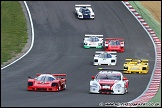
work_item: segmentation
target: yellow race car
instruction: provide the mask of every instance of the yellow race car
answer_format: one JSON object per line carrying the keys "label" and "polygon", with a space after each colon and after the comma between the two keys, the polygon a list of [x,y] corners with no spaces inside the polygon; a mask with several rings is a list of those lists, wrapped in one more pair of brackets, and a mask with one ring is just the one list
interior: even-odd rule
{"label": "yellow race car", "polygon": [[127,59],[129,58],[125,59],[126,60],[124,64],[124,71],[125,69],[124,73],[133,73],[131,72],[136,73],[136,72],[140,74],[141,74],[145,73],[144,74],[148,73],[149,68],[149,64],[147,59],[136,59],[138,58],[132,59]]}

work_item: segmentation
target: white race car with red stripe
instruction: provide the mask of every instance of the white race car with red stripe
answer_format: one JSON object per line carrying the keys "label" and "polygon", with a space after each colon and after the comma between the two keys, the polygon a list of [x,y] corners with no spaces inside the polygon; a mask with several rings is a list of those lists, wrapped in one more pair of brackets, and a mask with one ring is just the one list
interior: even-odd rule
{"label": "white race car with red stripe", "polygon": [[114,94],[124,94],[128,92],[128,90],[129,80],[125,77],[124,77],[122,73],[118,71],[100,71],[96,76],[92,76],[92,78],[90,82],[90,86],[89,91],[91,93],[99,93]]}

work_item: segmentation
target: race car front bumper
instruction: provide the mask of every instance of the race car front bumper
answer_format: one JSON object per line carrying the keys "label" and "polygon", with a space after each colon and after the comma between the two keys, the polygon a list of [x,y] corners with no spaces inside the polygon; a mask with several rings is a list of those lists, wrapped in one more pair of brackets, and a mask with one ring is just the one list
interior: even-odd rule
{"label": "race car front bumper", "polygon": [[54,87],[45,88],[37,87],[28,87],[28,91],[58,91],[58,88]]}
{"label": "race car front bumper", "polygon": [[90,47],[95,48],[103,48],[103,46],[90,46],[84,45],[84,48],[92,48]]}
{"label": "race car front bumper", "polygon": [[101,89],[99,90],[96,88],[91,87],[90,89],[90,93],[97,93],[106,94],[104,93],[109,94],[124,94],[124,89],[115,90],[105,89]]}

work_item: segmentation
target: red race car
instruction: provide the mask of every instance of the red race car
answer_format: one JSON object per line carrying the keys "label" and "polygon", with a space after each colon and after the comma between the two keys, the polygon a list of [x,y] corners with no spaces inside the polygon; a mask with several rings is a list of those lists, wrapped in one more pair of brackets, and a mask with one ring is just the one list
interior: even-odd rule
{"label": "red race car", "polygon": [[105,38],[105,46],[104,47],[105,51],[111,51],[124,52],[124,43],[125,43],[123,38]]}
{"label": "red race car", "polygon": [[27,87],[28,91],[58,91],[65,90],[66,88],[66,76],[68,75],[64,74],[36,74],[37,77],[33,78],[32,79],[29,75],[28,83]]}

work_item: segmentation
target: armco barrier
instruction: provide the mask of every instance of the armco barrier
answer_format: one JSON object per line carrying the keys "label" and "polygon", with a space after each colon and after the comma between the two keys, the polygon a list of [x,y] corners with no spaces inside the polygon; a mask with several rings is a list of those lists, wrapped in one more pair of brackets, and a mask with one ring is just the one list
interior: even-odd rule
{"label": "armco barrier", "polygon": [[[151,39],[154,45],[155,51],[155,63],[153,71],[148,85],[146,89],[140,96],[133,100],[129,102],[128,103],[127,107],[135,107],[139,105],[143,105],[148,102],[151,98],[155,96],[159,88],[161,81],[161,42],[159,38],[157,37],[155,33],[146,22],[136,10],[130,5],[128,1],[122,1],[122,2],[126,7],[133,15],[142,26],[146,32],[147,32]],[[148,104],[145,104],[146,105]],[[150,105],[151,107],[151,104]]]}

